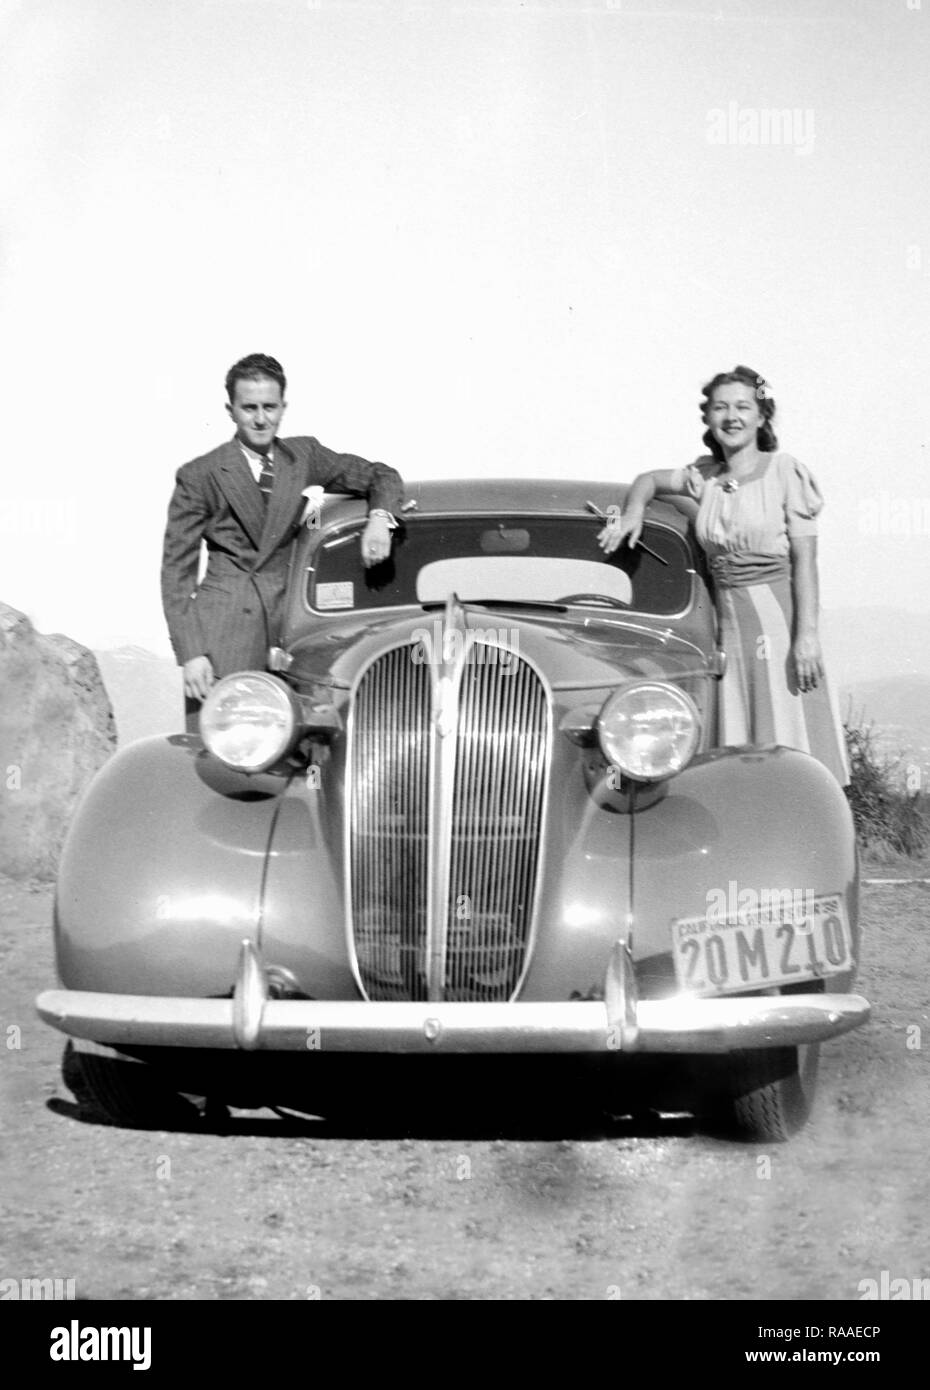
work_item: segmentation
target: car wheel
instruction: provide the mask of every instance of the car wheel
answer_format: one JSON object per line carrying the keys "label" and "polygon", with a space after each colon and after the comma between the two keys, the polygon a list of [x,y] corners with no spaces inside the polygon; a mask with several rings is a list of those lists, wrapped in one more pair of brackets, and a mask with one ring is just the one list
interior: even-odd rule
{"label": "car wheel", "polygon": [[199,1120],[200,1112],[194,1104],[163,1083],[156,1072],[146,1064],[91,1041],[69,1038],[66,1044],[62,1064],[62,1077],[80,1105],[90,1104],[100,1111],[110,1123],[128,1128],[157,1129],[187,1128]]}
{"label": "car wheel", "polygon": [[734,1129],[745,1138],[759,1142],[784,1142],[802,1129],[810,1114],[815,1094],[819,1059],[819,1043],[795,1048],[765,1049],[732,1058],[726,1106],[727,1118]]}

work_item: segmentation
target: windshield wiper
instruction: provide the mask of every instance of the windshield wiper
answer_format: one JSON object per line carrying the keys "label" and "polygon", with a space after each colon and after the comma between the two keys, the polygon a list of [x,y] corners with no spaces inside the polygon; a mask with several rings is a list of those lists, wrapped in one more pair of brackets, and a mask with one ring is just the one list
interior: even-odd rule
{"label": "windshield wiper", "polygon": [[[667,559],[649,547],[640,539],[632,549],[639,548],[667,567],[670,563]],[[606,523],[610,522],[610,517],[595,503],[589,500],[585,502],[585,508],[591,512],[600,520]]]}
{"label": "windshield wiper", "polygon": [[[564,603],[553,601],[498,598],[483,598],[481,599],[465,599],[459,600],[465,608],[476,606],[491,608],[497,607],[520,608],[538,608],[562,612],[567,611],[567,607]],[[424,609],[441,608],[445,606],[445,600],[423,601],[421,605]]]}

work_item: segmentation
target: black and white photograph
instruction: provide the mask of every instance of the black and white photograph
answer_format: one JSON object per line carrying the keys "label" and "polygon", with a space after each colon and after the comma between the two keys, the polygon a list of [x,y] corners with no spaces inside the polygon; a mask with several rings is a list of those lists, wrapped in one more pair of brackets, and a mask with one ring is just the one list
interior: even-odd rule
{"label": "black and white photograph", "polygon": [[307,1329],[307,1303],[585,1301],[639,1304],[663,1339],[690,1305],[732,1313],[727,1362],[895,1363],[918,1311],[879,1307],[930,1300],[930,459],[930,2],[903,0],[0,0],[0,350],[5,456],[0,504],[0,1291],[7,1328],[43,1305],[29,1364],[118,1361],[153,1372],[167,1368],[171,1321],[224,1302]]}

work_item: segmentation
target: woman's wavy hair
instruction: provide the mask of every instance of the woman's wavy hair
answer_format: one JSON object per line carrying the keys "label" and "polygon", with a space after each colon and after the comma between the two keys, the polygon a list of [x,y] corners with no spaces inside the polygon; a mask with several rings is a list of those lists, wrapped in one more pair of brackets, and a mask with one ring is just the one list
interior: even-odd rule
{"label": "woman's wavy hair", "polygon": [[[737,365],[732,371],[719,373],[701,389],[703,398],[699,405],[702,417],[707,423],[707,410],[714,393],[719,387],[729,384],[744,384],[754,393],[763,419],[757,431],[757,447],[764,452],[775,452],[779,446],[773,426],[775,411],[775,401],[763,376],[745,365]],[[718,461],[723,461],[723,451],[709,429],[703,435],[703,443]]]}

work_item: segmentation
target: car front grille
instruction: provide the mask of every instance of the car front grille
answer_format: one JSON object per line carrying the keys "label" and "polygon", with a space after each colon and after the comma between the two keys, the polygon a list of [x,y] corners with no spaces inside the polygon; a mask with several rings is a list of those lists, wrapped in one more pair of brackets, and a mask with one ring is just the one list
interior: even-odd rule
{"label": "car front grille", "polygon": [[[513,997],[527,960],[539,864],[539,844],[551,739],[547,695],[534,668],[510,651],[502,664],[500,649],[475,641],[463,657],[450,752],[441,749],[434,710],[436,695],[428,663],[413,658],[416,648],[402,647],[383,654],[365,671],[357,690],[351,715],[348,773],[350,781],[349,828],[350,925],[361,984],[369,999],[384,1000],[504,1001]],[[447,885],[437,900],[435,883]]]}

